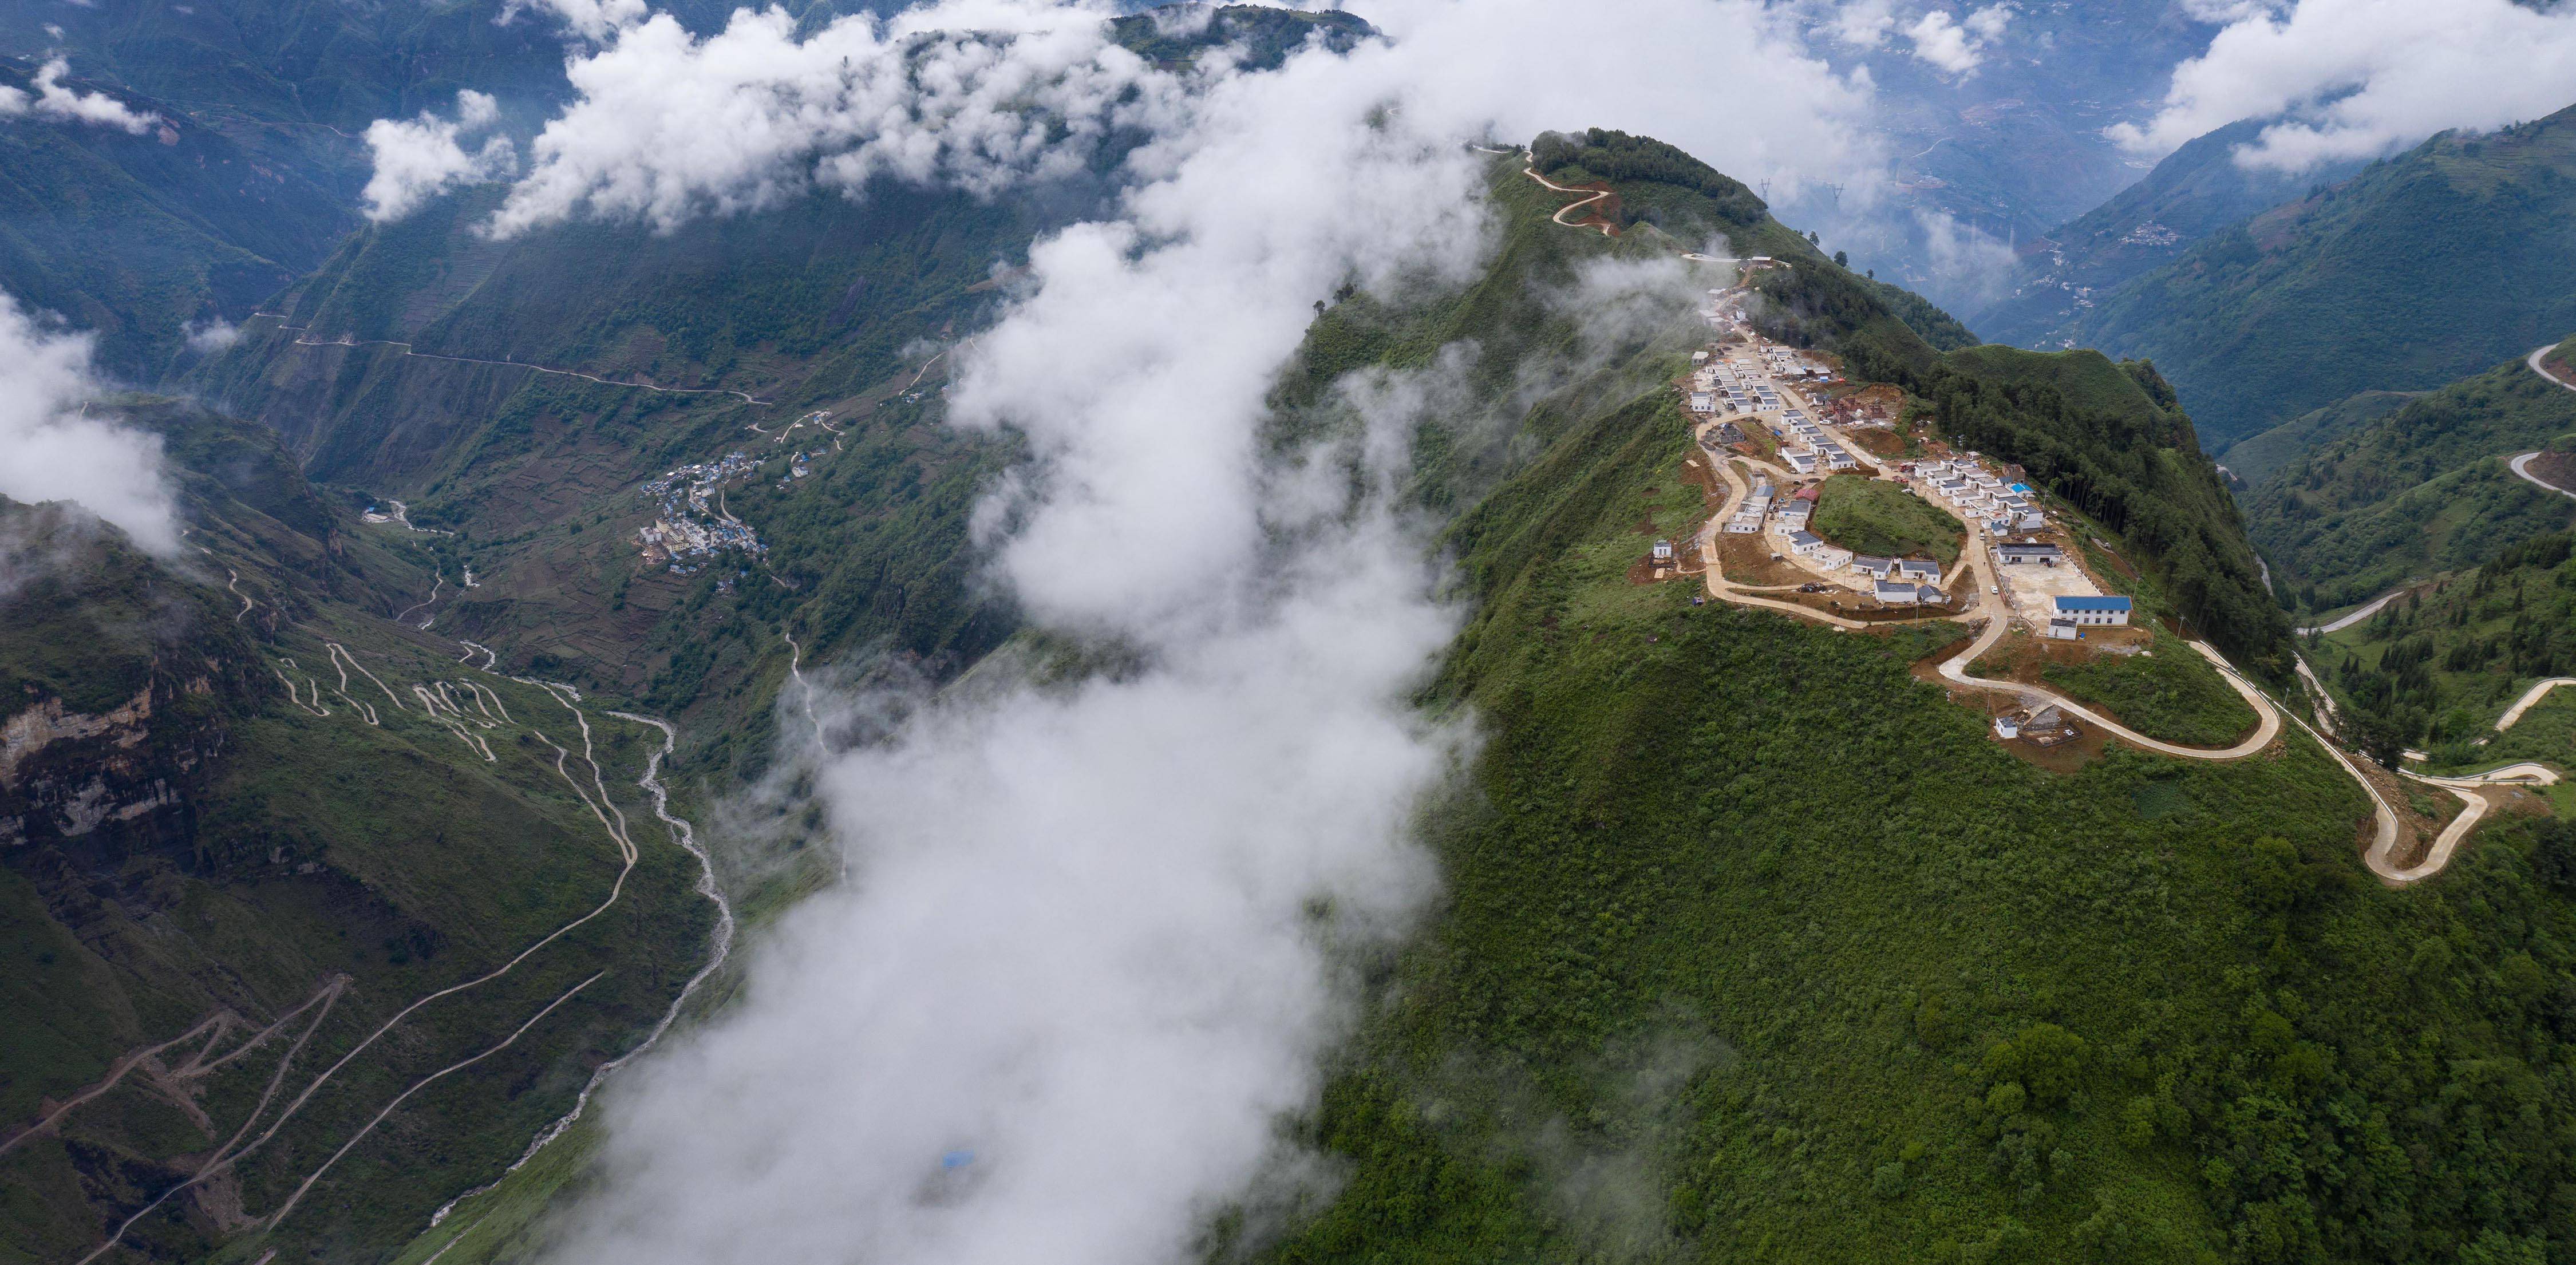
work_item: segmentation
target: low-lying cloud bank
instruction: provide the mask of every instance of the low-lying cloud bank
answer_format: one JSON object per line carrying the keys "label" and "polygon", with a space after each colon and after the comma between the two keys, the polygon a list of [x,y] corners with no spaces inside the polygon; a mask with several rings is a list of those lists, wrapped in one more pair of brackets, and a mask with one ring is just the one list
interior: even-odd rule
{"label": "low-lying cloud bank", "polygon": [[103,92],[79,92],[60,83],[69,72],[68,60],[57,56],[45,62],[31,81],[31,91],[0,85],[0,118],[31,116],[54,121],[108,127],[138,136],[162,121],[157,114],[137,111]]}
{"label": "low-lying cloud bank", "polygon": [[[1020,299],[959,353],[950,420],[1019,434],[1031,458],[993,490],[981,519],[995,577],[1039,627],[1119,652],[1117,675],[895,700],[908,719],[819,771],[849,882],[792,910],[754,957],[743,1002],[610,1090],[605,1184],[576,1213],[562,1259],[607,1262],[1149,1262],[1187,1259],[1210,1214],[1295,1163],[1277,1123],[1314,1102],[1323,1056],[1353,1018],[1345,955],[1401,936],[1437,887],[1412,819],[1464,755],[1465,731],[1424,721],[1407,702],[1454,631],[1423,530],[1395,498],[1416,424],[1457,397],[1432,378],[1375,374],[1350,394],[1352,429],[1284,456],[1271,449],[1267,397],[1322,300],[1348,281],[1390,297],[1461,283],[1484,264],[1491,242],[1472,139],[1588,122],[1665,135],[1744,171],[1790,160],[1793,145],[1857,147],[1843,109],[1861,90],[1795,55],[1767,7],[1738,0],[1644,0],[1596,40],[1559,40],[1565,11],[1533,0],[1406,0],[1367,15],[1390,35],[1343,55],[1312,47],[1273,71],[1158,69],[1107,43],[1098,14],[979,0],[881,24],[847,18],[800,39],[783,17],[750,13],[704,41],[651,17],[573,65],[580,98],[539,137],[495,227],[503,233],[578,215],[674,224],[876,175],[997,194],[1089,159],[1106,128],[1137,129],[1116,214],[1038,242]],[[1687,70],[1722,49],[1743,55],[1746,105],[1779,126],[1725,132],[1654,88],[1657,67]],[[1672,267],[1587,278],[1577,293],[1624,311],[1640,289],[1679,292]]]}
{"label": "low-lying cloud bank", "polygon": [[[453,121],[426,110],[411,120],[377,120],[363,133],[372,155],[372,174],[361,195],[367,219],[381,223],[404,218],[429,200],[453,188],[490,181],[510,174],[516,167],[516,147],[508,137],[489,134],[499,120],[498,102],[492,96],[469,89],[460,91]],[[465,149],[465,140],[479,134],[485,137],[474,150]]]}
{"label": "low-lying cloud bank", "polygon": [[71,501],[118,527],[148,552],[174,554],[179,543],[174,500],[163,474],[159,439],[87,415],[87,407],[102,391],[91,369],[92,336],[50,327],[20,306],[13,296],[0,292],[0,494],[22,502]]}
{"label": "low-lying cloud bank", "polygon": [[2296,172],[2330,161],[2376,157],[2448,129],[2488,130],[2566,109],[2576,82],[2576,5],[2521,5],[2509,0],[2301,0],[2286,4],[2246,2],[2203,6],[2211,16],[2232,17],[2204,55],[2177,67],[2163,108],[2147,125],[2114,127],[2112,136],[2136,151],[2161,154],[2214,129],[2247,118],[2281,119],[2236,154],[2244,166]]}

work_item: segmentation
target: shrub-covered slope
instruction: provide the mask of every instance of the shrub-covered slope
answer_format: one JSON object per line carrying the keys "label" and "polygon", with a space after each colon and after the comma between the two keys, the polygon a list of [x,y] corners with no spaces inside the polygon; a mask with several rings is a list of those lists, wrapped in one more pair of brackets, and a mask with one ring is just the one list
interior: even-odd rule
{"label": "shrub-covered slope", "polygon": [[2430,389],[2576,329],[2576,107],[2486,136],[2445,134],[2303,200],[2277,208],[2204,241],[2171,265],[2137,278],[2081,315],[2070,331],[2076,342],[2119,356],[2151,357],[2175,383],[2211,442],[2220,447],[2361,391]]}
{"label": "shrub-covered slope", "polygon": [[2417,392],[2367,391],[2315,410],[2231,445],[2219,454],[2219,461],[2243,488],[2262,485],[2274,471],[2335,439],[2359,430],[2417,397]]}
{"label": "shrub-covered slope", "polygon": [[2302,738],[2272,758],[2217,765],[2119,754],[2067,777],[2007,757],[1969,712],[1908,671],[1955,632],[1849,636],[1627,580],[1638,521],[1668,515],[1689,447],[1668,393],[1594,401],[1531,464],[1463,515],[1453,534],[1480,605],[1447,664],[1435,697],[1474,707],[1488,738],[1461,793],[1431,818],[1451,899],[1388,976],[1382,1003],[1303,1134],[1346,1164],[1346,1181],[1262,1257],[1274,1261],[2432,1259],[2554,1241],[2550,1194],[2571,1160],[2543,1120],[2576,1105],[2553,1074],[2552,995],[2576,987],[2560,938],[2576,931],[2576,906],[2544,879],[2560,854],[2518,826],[2493,834],[2432,888],[2390,893],[2367,881],[2353,847],[2368,806],[2347,776]]}
{"label": "shrub-covered slope", "polygon": [[2304,609],[2319,613],[2362,601],[2406,579],[2475,566],[2510,544],[2569,526],[2576,503],[2517,477],[2506,467],[2510,456],[2559,444],[2576,449],[2576,395],[2533,373],[2518,359],[2408,401],[2365,426],[2350,429],[2277,469],[2246,498],[2248,527],[2274,566],[2285,595]]}
{"label": "shrub-covered slope", "polygon": [[2391,759],[2410,746],[2429,751],[2437,768],[2491,768],[2525,758],[2576,769],[2576,752],[2566,720],[2576,698],[2550,699],[2501,734],[2493,728],[2504,711],[2538,680],[2576,675],[2576,566],[2570,566],[2570,535],[2560,532],[2531,538],[2495,551],[2478,565],[2432,579],[2360,624],[2312,639],[2307,656],[2375,753]]}
{"label": "shrub-covered slope", "polygon": [[[383,618],[427,589],[430,566],[397,527],[370,527],[306,485],[266,433],[175,401],[122,401],[116,412],[165,436],[189,529],[182,558],[148,559],[112,530],[53,507],[1,503],[0,689],[11,739],[0,774],[0,923],[9,927],[0,1050],[0,1241],[35,1260],[78,1260],[139,1211],[120,1260],[204,1260],[249,1231],[293,1260],[316,1251],[366,1256],[406,1237],[441,1202],[511,1162],[545,1123],[569,1109],[593,1068],[643,1039],[705,959],[713,910],[693,890],[700,867],[657,823],[637,782],[662,735],[586,704],[590,730],[547,690],[459,666],[454,645]],[[493,1046],[527,1023],[511,1046],[395,1102],[434,1073]],[[396,1016],[430,993],[479,980],[398,1022]]]}

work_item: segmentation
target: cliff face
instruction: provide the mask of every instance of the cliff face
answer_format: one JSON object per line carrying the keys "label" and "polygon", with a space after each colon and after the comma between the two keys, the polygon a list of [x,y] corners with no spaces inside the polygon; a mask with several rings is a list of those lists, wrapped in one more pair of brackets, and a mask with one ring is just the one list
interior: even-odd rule
{"label": "cliff face", "polygon": [[0,864],[30,881],[51,914],[76,935],[97,924],[113,900],[131,917],[152,904],[155,883],[122,881],[137,860],[156,855],[165,863],[141,868],[192,871],[220,861],[199,838],[200,809],[235,722],[278,691],[259,677],[250,644],[203,592],[192,591],[114,535],[55,506],[5,505],[0,517],[21,580],[0,601],[11,625],[0,683],[11,710],[0,718]]}

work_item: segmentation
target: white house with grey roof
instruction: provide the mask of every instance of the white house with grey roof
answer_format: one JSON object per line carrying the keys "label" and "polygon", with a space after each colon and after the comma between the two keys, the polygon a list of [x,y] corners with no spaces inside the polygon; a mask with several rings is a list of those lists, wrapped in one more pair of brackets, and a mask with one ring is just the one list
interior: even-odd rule
{"label": "white house with grey roof", "polygon": [[2073,596],[2060,595],[2051,597],[2052,621],[2065,620],[2079,626],[2124,626],[2128,624],[2132,610],[2132,600],[2126,596]]}

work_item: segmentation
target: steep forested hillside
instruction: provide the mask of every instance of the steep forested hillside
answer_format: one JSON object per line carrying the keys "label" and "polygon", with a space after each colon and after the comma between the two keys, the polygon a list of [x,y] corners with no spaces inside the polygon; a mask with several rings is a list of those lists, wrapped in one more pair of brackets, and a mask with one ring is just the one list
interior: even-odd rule
{"label": "steep forested hillside", "polygon": [[2504,731],[2494,728],[2509,705],[2539,680],[2576,675],[2576,569],[2569,568],[2570,536],[2560,533],[2534,537],[2501,549],[2475,567],[2429,581],[2354,627],[2312,639],[2308,657],[2333,690],[2367,746],[2392,760],[2405,748],[2422,747],[2436,769],[2492,768],[2518,760],[2540,760],[2564,769],[2576,760],[2576,694],[2546,698]]}
{"label": "steep forested hillside", "polygon": [[[161,118],[140,135],[118,128],[35,120],[0,122],[0,291],[100,335],[96,363],[123,379],[150,382],[172,369],[190,323],[245,318],[255,305],[322,260],[355,219],[346,190],[334,187],[312,139],[259,128],[243,128],[238,136],[202,124],[169,103],[127,95],[128,107]],[[26,71],[0,65],[0,85],[25,87]],[[322,134],[343,163],[356,148]],[[92,82],[73,81],[78,91],[100,91]]]}
{"label": "steep forested hillside", "polygon": [[2013,292],[1975,316],[1990,340],[2054,350],[2068,344],[2070,326],[2119,284],[2170,262],[2209,235],[2352,174],[2356,164],[2338,164],[2293,176],[2241,167],[2233,159],[2235,149],[2257,138],[2265,122],[2247,119],[2192,140],[2161,161],[2147,175],[2099,207],[2052,230],[2044,250],[2025,256],[2013,281]]}
{"label": "steep forested hillside", "polygon": [[[2391,893],[2363,880],[2352,843],[2368,807],[2348,777],[2302,738],[2276,758],[2216,764],[2119,755],[2064,776],[2013,760],[1984,738],[1980,720],[1909,671],[1957,631],[1849,636],[1629,579],[1641,532],[1682,534],[1703,510],[1683,462],[1693,454],[1664,378],[1691,340],[1684,333],[1539,404],[1535,458],[1462,512],[1450,534],[1477,605],[1433,693],[1442,708],[1473,706],[1488,737],[1463,789],[1430,818],[1450,892],[1441,918],[1386,972],[1381,1001],[1301,1136],[1338,1156],[1347,1178],[1258,1255],[1271,1261],[1839,1260],[2152,1261],[2440,1258],[2539,1249],[2564,1233],[2547,1200],[2569,1164],[2540,1119],[2575,1104],[2539,1067],[2555,1048],[2551,996],[2576,986],[2559,938],[2576,932],[2576,905],[2550,884],[2570,843],[2558,829],[2501,828],[2433,889]],[[2099,372],[1993,367],[1992,389],[2050,387],[2077,418],[2118,410]],[[1574,256],[1623,248],[1589,233],[1520,239]]]}
{"label": "steep forested hillside", "polygon": [[2508,545],[2565,527],[2576,514],[2576,503],[2515,476],[2506,463],[2515,454],[2556,446],[2576,447],[2576,395],[2533,373],[2518,359],[2417,398],[2279,468],[2247,497],[2248,529],[2271,561],[2285,593],[2304,609],[2322,612],[2364,600],[2407,578],[2473,567]]}
{"label": "steep forested hillside", "polygon": [[2358,430],[2416,398],[2419,392],[2367,391],[2312,411],[2229,446],[2219,454],[2219,462],[2246,489],[2264,484],[2274,471],[2338,438]]}
{"label": "steep forested hillside", "polygon": [[2429,389],[2564,335],[2576,325],[2576,108],[2490,135],[2443,135],[2339,184],[2213,236],[2175,262],[2124,285],[2074,321],[2069,336],[2116,356],[2151,357],[2174,382],[2209,442],[2220,447],[2361,391]]}

